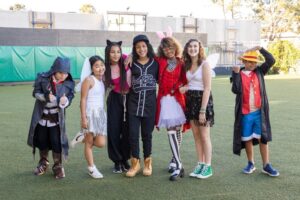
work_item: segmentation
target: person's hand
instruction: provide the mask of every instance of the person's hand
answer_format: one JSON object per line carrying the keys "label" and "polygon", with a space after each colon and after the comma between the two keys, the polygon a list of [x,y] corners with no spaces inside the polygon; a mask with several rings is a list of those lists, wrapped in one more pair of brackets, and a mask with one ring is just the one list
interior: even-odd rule
{"label": "person's hand", "polygon": [[124,61],[124,65],[127,66],[131,67],[132,63],[132,55],[128,55],[128,56]]}
{"label": "person's hand", "polygon": [[60,99],[60,103],[62,106],[66,104],[68,100],[68,99],[65,94],[65,92],[62,97]]}
{"label": "person's hand", "polygon": [[182,94],[183,94],[188,90],[188,86],[183,86],[179,88],[179,92]]}
{"label": "person's hand", "polygon": [[53,95],[52,91],[50,91],[49,98],[50,102],[55,102],[56,101],[56,97],[57,96]]}
{"label": "person's hand", "polygon": [[206,113],[204,113],[200,112],[199,115],[199,122],[202,126],[203,125],[206,123]]}
{"label": "person's hand", "polygon": [[81,120],[81,128],[83,129],[87,129],[88,127],[88,122],[86,118],[85,118]]}
{"label": "person's hand", "polygon": [[233,66],[232,69],[235,73],[239,73],[240,71],[240,67],[238,66]]}
{"label": "person's hand", "polygon": [[253,47],[249,49],[248,49],[244,52],[255,51],[262,49],[261,48],[261,46],[256,46],[254,47]]}

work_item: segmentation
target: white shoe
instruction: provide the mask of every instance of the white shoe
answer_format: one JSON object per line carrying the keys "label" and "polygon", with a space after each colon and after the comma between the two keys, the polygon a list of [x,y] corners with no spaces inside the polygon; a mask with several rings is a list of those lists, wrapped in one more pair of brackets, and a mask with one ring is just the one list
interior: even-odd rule
{"label": "white shoe", "polygon": [[88,174],[92,177],[96,179],[98,179],[103,178],[103,177],[102,173],[98,170],[96,166],[95,165],[92,167],[88,167]]}
{"label": "white shoe", "polygon": [[168,167],[168,171],[169,173],[173,173],[175,171],[177,166],[176,163],[172,162],[170,162]]}
{"label": "white shoe", "polygon": [[73,149],[74,148],[76,144],[82,142],[84,138],[84,134],[81,130],[80,132],[78,132],[70,143],[70,145]]}

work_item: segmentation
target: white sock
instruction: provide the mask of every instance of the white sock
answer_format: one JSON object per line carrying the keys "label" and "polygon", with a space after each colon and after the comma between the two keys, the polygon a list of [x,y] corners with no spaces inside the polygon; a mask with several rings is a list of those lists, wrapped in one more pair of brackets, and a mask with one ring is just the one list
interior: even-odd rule
{"label": "white sock", "polygon": [[91,171],[92,171],[97,167],[94,165],[90,166],[88,166],[88,170]]}

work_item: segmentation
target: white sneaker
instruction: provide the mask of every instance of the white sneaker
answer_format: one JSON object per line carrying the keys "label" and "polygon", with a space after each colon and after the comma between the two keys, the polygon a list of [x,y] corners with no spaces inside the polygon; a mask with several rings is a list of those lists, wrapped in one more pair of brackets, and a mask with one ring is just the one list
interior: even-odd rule
{"label": "white sneaker", "polygon": [[103,178],[103,177],[102,173],[98,170],[96,166],[95,165],[92,167],[88,167],[88,174],[92,177],[96,179],[98,179]]}
{"label": "white sneaker", "polygon": [[74,148],[76,144],[82,142],[84,138],[84,134],[81,130],[80,132],[78,132],[70,143],[70,145],[73,149]]}
{"label": "white sneaker", "polygon": [[168,167],[168,171],[169,173],[173,173],[175,171],[177,166],[176,163],[172,162],[170,162]]}

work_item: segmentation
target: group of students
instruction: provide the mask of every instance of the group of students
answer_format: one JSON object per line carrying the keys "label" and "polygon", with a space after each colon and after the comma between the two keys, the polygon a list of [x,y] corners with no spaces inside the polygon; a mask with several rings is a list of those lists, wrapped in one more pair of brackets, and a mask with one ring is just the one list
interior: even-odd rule
{"label": "group of students", "polygon": [[[85,143],[84,151],[88,166],[88,174],[94,178],[103,178],[102,174],[94,164],[93,153],[93,146],[100,147],[105,146],[107,136],[108,150],[108,155],[114,164],[113,173],[125,173],[126,177],[133,177],[141,171],[139,142],[140,134],[142,139],[144,167],[143,176],[152,176],[152,133],[155,126],[158,130],[166,128],[172,154],[167,171],[171,174],[169,180],[174,181],[184,176],[184,169],[180,155],[180,148],[182,141],[182,133],[191,127],[193,133],[197,156],[196,168],[190,173],[191,177],[206,179],[214,174],[211,166],[212,152],[212,147],[210,135],[210,129],[214,124],[214,107],[211,89],[211,68],[206,60],[204,49],[200,41],[196,39],[190,39],[185,45],[183,51],[180,44],[175,38],[170,36],[162,37],[156,55],[147,35],[136,35],[133,40],[133,47],[130,55],[123,55],[122,50],[122,42],[114,42],[107,40],[104,60],[98,56],[93,56],[86,60],[82,70],[81,81],[77,87],[80,91],[81,130],[70,143],[71,147],[80,142]],[[40,153],[40,160],[34,171],[34,175],[43,175],[49,166],[48,153],[52,149],[54,164],[52,168],[55,178],[59,179],[65,177],[64,169],[62,163],[62,157],[67,157],[69,147],[65,127],[65,109],[70,105],[73,98],[75,85],[70,72],[70,59],[58,57],[48,72],[38,73],[34,86],[33,95],[36,99],[29,132],[28,143],[33,149],[38,148]],[[241,58],[245,64],[245,68],[233,67],[232,90],[237,95],[236,102],[236,116],[234,132],[234,153],[239,154],[242,148],[246,148],[248,164],[243,171],[249,174],[255,170],[253,156],[252,144],[260,144],[264,167],[263,172],[275,177],[280,174],[269,164],[269,159],[267,142],[271,141],[271,133],[269,119],[267,98],[264,86],[263,76],[274,63],[273,57],[266,50],[257,47],[246,52]],[[256,50],[260,50],[266,61],[261,67],[257,67],[258,57]],[[107,102],[107,113],[104,108],[106,92],[108,93]]]}

